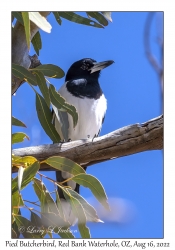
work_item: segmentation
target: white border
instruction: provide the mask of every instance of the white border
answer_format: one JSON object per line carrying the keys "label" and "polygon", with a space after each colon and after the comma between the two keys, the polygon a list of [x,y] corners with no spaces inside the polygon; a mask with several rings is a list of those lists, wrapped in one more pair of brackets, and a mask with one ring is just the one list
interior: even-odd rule
{"label": "white border", "polygon": [[[9,214],[11,213],[11,190],[10,177],[11,171],[10,166],[11,162],[10,158],[11,146],[10,141],[11,143],[11,116],[10,112],[11,108],[11,56],[11,11],[27,10],[37,10],[44,11],[49,9],[70,10],[70,11],[74,10],[79,11],[86,10],[126,11],[164,11],[164,39],[165,43],[164,54],[165,87],[164,98],[165,127],[164,132],[164,143],[165,147],[164,162],[164,207],[165,211],[164,216],[164,239],[160,240],[154,240],[154,243],[159,242],[170,242],[170,249],[173,249],[175,245],[174,235],[175,213],[175,203],[174,194],[175,190],[174,186],[175,180],[175,168],[174,153],[175,149],[174,145],[175,123],[175,106],[174,102],[175,98],[175,71],[175,30],[174,32],[175,21],[174,6],[173,1],[147,1],[133,1],[129,0],[117,1],[112,0],[104,1],[84,1],[80,0],[76,1],[68,0],[60,1],[50,0],[48,5],[46,1],[35,1],[31,0],[30,2],[16,0],[14,1],[8,1],[1,3],[0,30],[1,68],[0,66],[1,76],[1,96],[0,100],[1,128],[1,172],[0,189],[1,193],[0,218],[1,223],[0,230],[0,246],[5,246],[5,239],[14,242],[16,241],[11,239],[11,234],[9,229],[11,221]],[[150,240],[138,240],[138,242],[150,242]],[[121,242],[123,240],[116,240],[117,242]]]}

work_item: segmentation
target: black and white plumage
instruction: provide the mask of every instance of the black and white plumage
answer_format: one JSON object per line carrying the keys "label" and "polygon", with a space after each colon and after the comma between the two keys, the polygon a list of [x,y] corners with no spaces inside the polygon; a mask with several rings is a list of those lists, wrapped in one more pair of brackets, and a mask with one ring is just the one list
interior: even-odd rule
{"label": "black and white plumage", "polygon": [[[107,107],[107,101],[103,93],[98,80],[100,75],[100,71],[114,62],[111,60],[98,63],[94,60],[89,58],[85,58],[76,62],[72,64],[68,71],[66,75],[65,82],[59,90],[58,92],[63,96],[68,103],[74,105],[76,108],[79,116],[77,125],[73,129],[73,122],[72,117],[68,114],[66,114],[65,119],[68,119],[69,127],[68,126],[67,136],[63,136],[61,125],[60,120],[59,122],[55,115],[54,123],[56,129],[63,139],[67,140],[68,139],[75,140],[82,139],[93,138],[99,135],[105,115]],[[63,181],[71,176],[70,174],[65,172],[57,171],[56,174],[56,178],[59,183]],[[76,191],[79,192],[79,185],[72,181],[64,184],[70,186]],[[58,189],[59,194],[60,198],[64,198],[62,190]]]}

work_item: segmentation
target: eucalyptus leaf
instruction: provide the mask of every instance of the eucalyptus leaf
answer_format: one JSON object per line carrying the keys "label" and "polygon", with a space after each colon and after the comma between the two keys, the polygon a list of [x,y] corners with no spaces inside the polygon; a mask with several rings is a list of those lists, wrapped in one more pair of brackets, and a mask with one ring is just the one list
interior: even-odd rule
{"label": "eucalyptus leaf", "polygon": [[62,239],[74,239],[75,237],[72,233],[69,227],[65,227],[59,228],[61,227],[56,227],[55,229],[54,227],[54,232],[58,234]]}
{"label": "eucalyptus leaf", "polygon": [[53,156],[51,157],[50,157],[44,161],[46,163],[56,169],[59,170],[67,172],[73,175],[78,175],[76,174],[84,173],[85,175],[85,170],[78,164],[71,160],[67,158],[59,156]]}
{"label": "eucalyptus leaf", "polygon": [[41,29],[46,32],[49,33],[51,32],[52,27],[48,21],[47,22],[46,18],[42,16],[39,12],[29,12],[29,19],[34,23]]}
{"label": "eucalyptus leaf", "polygon": [[73,190],[68,188],[67,187],[66,191],[67,189],[71,196],[72,196],[78,200],[81,204],[85,212],[85,213],[87,220],[87,221],[98,222],[104,222],[100,220],[95,209],[79,194]]}
{"label": "eucalyptus leaf", "polygon": [[69,137],[68,139],[69,133],[69,125],[68,114],[69,113],[60,111],[52,104],[54,103],[51,103],[53,110],[53,114],[52,121],[55,126],[56,129],[61,138],[61,140],[63,140],[68,141]]}
{"label": "eucalyptus leaf", "polygon": [[107,202],[107,197],[104,189],[102,185],[98,179],[91,175],[87,174],[80,174],[71,178],[71,180],[75,181],[77,183],[85,187],[88,187],[92,192],[99,202],[108,210],[110,210],[109,205]]}
{"label": "eucalyptus leaf", "polygon": [[61,25],[62,21],[60,17],[58,12],[52,12],[55,17],[55,18],[59,25]]}
{"label": "eucalyptus leaf", "polygon": [[12,213],[14,214],[18,214],[19,210],[20,205],[21,206],[24,206],[24,204],[21,194],[20,194],[17,192],[13,194],[12,197]]}
{"label": "eucalyptus leaf", "polygon": [[12,63],[12,74],[18,78],[22,80],[26,80],[25,81],[30,83],[35,86],[37,85],[37,81],[34,75],[25,68],[19,65]]}
{"label": "eucalyptus leaf", "polygon": [[58,194],[57,188],[55,191],[56,195],[56,203],[61,217],[65,220],[66,219],[64,214],[63,209],[60,198]]}
{"label": "eucalyptus leaf", "polygon": [[87,12],[88,16],[89,16],[96,19],[98,22],[104,26],[107,26],[108,24],[108,22],[102,14],[98,12]]}
{"label": "eucalyptus leaf", "polygon": [[33,230],[35,225],[33,225],[31,221],[30,221],[24,217],[20,215],[14,215],[16,223],[20,232],[21,232],[25,239],[26,238],[43,238],[42,234],[40,233],[42,232],[34,233],[33,233],[31,229],[33,228]]}
{"label": "eucalyptus leaf", "polygon": [[[40,165],[38,161],[35,162],[31,165],[26,168],[23,173],[23,177],[21,185],[21,190],[25,187],[31,182],[38,171],[40,167]],[[13,194],[18,191],[18,177],[15,177],[12,181],[12,194]]]}
{"label": "eucalyptus leaf", "polygon": [[19,192],[21,189],[21,185],[23,177],[24,168],[21,166],[20,165],[18,172],[18,188]]}
{"label": "eucalyptus leaf", "polygon": [[77,199],[70,195],[69,191],[68,190],[67,188],[65,192],[65,189],[63,189],[64,193],[64,195],[67,201],[70,202],[72,209],[75,215],[78,219],[78,226],[80,233],[83,239],[84,238],[90,238],[90,234],[89,230],[86,226],[86,219],[85,212],[81,204]]}
{"label": "eucalyptus leaf", "polygon": [[12,125],[17,126],[26,127],[26,126],[23,122],[12,116]]}
{"label": "eucalyptus leaf", "polygon": [[69,227],[70,225],[70,224],[62,219],[59,214],[57,215],[51,212],[47,213],[43,213],[42,211],[41,216],[42,222],[45,227],[48,228],[53,228],[58,227],[62,229],[64,227]]}
{"label": "eucalyptus leaf", "polygon": [[36,52],[39,57],[39,51],[41,50],[42,46],[42,42],[39,30],[33,37],[31,41],[35,51],[36,51]]}
{"label": "eucalyptus leaf", "polygon": [[30,49],[30,26],[29,13],[27,12],[22,12],[22,15],[24,26],[26,38],[28,49]]}
{"label": "eucalyptus leaf", "polygon": [[[16,223],[16,221],[14,221],[12,225],[12,229],[14,232],[12,232],[12,239],[14,237],[15,238],[19,238],[20,234],[18,227]],[[15,234],[13,233],[15,232]]]}
{"label": "eucalyptus leaf", "polygon": [[41,124],[46,133],[54,143],[57,143],[61,141],[61,139],[54,126],[52,123],[52,113],[43,97],[36,92],[36,108],[38,117]]}
{"label": "eucalyptus leaf", "polygon": [[48,76],[46,77],[56,78],[58,79],[64,77],[65,73],[64,72],[59,66],[51,64],[43,64],[38,66],[35,68],[29,70],[31,71],[35,71],[35,72],[39,71],[43,73],[43,75]]}
{"label": "eucalyptus leaf", "polygon": [[100,24],[94,21],[87,18],[81,16],[73,12],[58,12],[59,16],[61,16],[61,17],[73,22],[81,24],[90,26],[99,28],[103,28],[104,27]]}
{"label": "eucalyptus leaf", "polygon": [[37,159],[35,157],[31,156],[20,157],[18,156],[12,155],[12,164],[15,165],[29,166],[30,165],[37,161]]}
{"label": "eucalyptus leaf", "polygon": [[75,127],[78,121],[78,114],[76,108],[72,105],[66,102],[64,98],[56,91],[55,87],[51,84],[50,84],[49,88],[50,98],[53,105],[59,110],[64,112],[68,112],[72,117],[73,121],[73,126]]}
{"label": "eucalyptus leaf", "polygon": [[48,86],[47,86],[45,78],[42,72],[38,71],[35,72],[35,73],[38,85],[39,88],[44,98],[46,103],[48,106],[49,108],[50,106],[50,99]]}
{"label": "eucalyptus leaf", "polygon": [[17,234],[13,228],[12,229],[12,238],[15,239],[13,238],[18,238],[17,235]]}
{"label": "eucalyptus leaf", "polygon": [[[58,207],[57,207],[55,202],[49,193],[46,187],[39,179],[35,178],[33,180],[33,185],[35,192],[37,195],[41,203],[43,203],[42,206],[44,209],[43,208],[42,212],[51,212],[57,215],[59,215],[59,212]],[[44,200],[43,198],[44,195]],[[45,209],[44,207],[45,205]]]}
{"label": "eucalyptus leaf", "polygon": [[29,138],[26,134],[21,132],[16,132],[18,133],[13,133],[12,136],[12,144],[17,143],[23,142],[25,138],[29,140]]}
{"label": "eucalyptus leaf", "polygon": [[111,13],[112,12],[106,11],[105,12],[101,12],[105,17],[105,18],[111,22],[112,22]]}
{"label": "eucalyptus leaf", "polygon": [[32,211],[31,212],[31,217],[30,217],[32,224],[36,225],[37,227],[41,227],[43,225],[42,222],[41,218],[35,213]]}
{"label": "eucalyptus leaf", "polygon": [[22,14],[19,12],[13,12],[12,10],[12,15],[23,25],[24,24],[23,21]]}

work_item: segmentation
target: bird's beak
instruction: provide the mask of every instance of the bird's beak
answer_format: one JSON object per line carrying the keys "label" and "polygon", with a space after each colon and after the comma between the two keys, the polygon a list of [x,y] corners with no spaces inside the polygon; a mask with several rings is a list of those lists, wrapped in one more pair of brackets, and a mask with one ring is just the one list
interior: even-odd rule
{"label": "bird's beak", "polygon": [[99,71],[109,66],[115,62],[112,60],[107,60],[109,61],[97,62],[93,63],[93,66],[89,69],[90,71],[90,73],[95,73],[93,72]]}

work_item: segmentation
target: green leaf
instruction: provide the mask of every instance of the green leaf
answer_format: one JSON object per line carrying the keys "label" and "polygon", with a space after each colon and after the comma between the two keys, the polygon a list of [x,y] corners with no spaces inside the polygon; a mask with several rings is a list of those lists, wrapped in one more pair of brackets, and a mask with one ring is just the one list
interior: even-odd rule
{"label": "green leaf", "polygon": [[56,129],[62,140],[68,141],[69,137],[69,125],[68,114],[67,112],[63,112],[58,110],[57,107],[54,106],[53,103],[51,103],[52,107],[53,117],[52,122],[55,126]]}
{"label": "green leaf", "polygon": [[55,191],[56,195],[56,203],[61,217],[65,220],[66,219],[64,214],[63,209],[60,198],[58,194],[57,188]]}
{"label": "green leaf", "polygon": [[26,137],[29,141],[29,137],[24,133],[20,132],[16,133],[13,133],[12,136],[12,144],[16,143],[23,142]]}
{"label": "green leaf", "polygon": [[75,238],[71,231],[70,232],[70,228],[68,227],[61,227],[63,228],[58,227],[60,228],[55,228],[54,231],[56,233],[63,239],[74,239]]}
{"label": "green leaf", "polygon": [[48,21],[47,22],[46,18],[42,16],[39,12],[29,12],[29,19],[34,23],[41,29],[46,32],[49,33],[51,32],[52,27]]}
{"label": "green leaf", "polygon": [[90,26],[99,28],[103,28],[103,26],[94,21],[90,20],[91,19],[86,18],[74,13],[75,12],[58,12],[59,16],[60,16],[70,21],[81,24]]}
{"label": "green leaf", "polygon": [[17,126],[26,127],[26,126],[23,122],[12,116],[12,125]]}
{"label": "green leaf", "polygon": [[14,215],[16,223],[18,227],[18,229],[22,234],[24,237],[25,238],[43,238],[42,234],[41,233],[41,232],[36,233],[32,233],[32,230],[30,229],[34,228],[34,225],[30,222],[32,221],[30,221],[24,217],[19,215]]}
{"label": "green leaf", "polygon": [[14,214],[18,214],[19,210],[20,205],[21,206],[24,206],[24,204],[21,194],[20,194],[17,192],[13,194],[12,197],[12,213]]}
{"label": "green leaf", "polygon": [[69,173],[75,175],[82,173],[86,174],[85,173],[85,170],[78,164],[67,158],[59,156],[52,156],[54,157],[50,157],[44,161],[46,163],[54,168],[58,170],[64,171]]}
{"label": "green leaf", "polygon": [[50,227],[48,228],[53,228],[58,227],[62,229],[64,227],[69,227],[70,225],[70,224],[62,219],[58,213],[57,215],[51,212],[47,213],[43,213],[42,211],[41,216],[42,222],[45,227],[47,228]]}
{"label": "green leaf", "polygon": [[46,133],[54,143],[56,143],[60,142],[61,139],[56,130],[53,124],[52,123],[52,113],[48,106],[47,106],[46,102],[43,97],[36,92],[36,108],[38,117],[41,124]]}
{"label": "green leaf", "polygon": [[46,188],[46,187],[39,179],[35,178],[34,177],[33,183],[33,187],[35,191],[35,192],[39,199],[42,204],[42,208],[43,208],[42,212],[51,212],[57,215],[59,215],[59,211],[54,200],[53,199]]}
{"label": "green leaf", "polygon": [[17,238],[18,238],[17,234],[13,228],[12,229],[12,239]]}
{"label": "green leaf", "polygon": [[[40,167],[40,165],[38,161],[36,162],[35,162],[24,170],[23,174],[23,178],[21,186],[21,190],[25,187],[31,182],[38,171]],[[18,177],[17,177],[12,180],[12,194],[13,194],[18,191]]]}
{"label": "green leaf", "polygon": [[12,234],[12,238],[19,238],[20,233],[18,229],[18,227],[16,223],[16,221],[14,221],[12,225],[12,230],[14,231],[16,235],[15,236],[13,232]]}
{"label": "green leaf", "polygon": [[97,214],[95,209],[81,196],[78,193],[71,189],[67,188],[66,190],[68,190],[71,196],[72,196],[80,202],[85,212],[86,217],[88,221],[97,222],[102,222],[99,218]]}
{"label": "green leaf", "polygon": [[35,72],[35,73],[38,85],[39,88],[44,98],[46,103],[48,106],[49,108],[50,106],[50,99],[48,86],[47,86],[45,78],[42,72],[38,71]]}
{"label": "green leaf", "polygon": [[69,223],[60,216],[60,212],[55,202],[51,196],[50,195],[44,184],[38,179],[36,178],[34,178],[33,183],[33,185],[35,192],[39,199],[41,204],[41,216],[42,222],[45,227],[54,227],[52,228],[59,227],[66,227],[66,228],[70,226],[70,223]]}
{"label": "green leaf", "polygon": [[35,86],[37,85],[37,82],[35,76],[31,73],[25,68],[19,65],[12,63],[12,74],[18,78],[22,80],[26,80],[25,81],[30,83]]}
{"label": "green leaf", "polygon": [[112,22],[111,13],[112,12],[107,11],[105,12],[101,12],[105,17],[105,18],[111,22]]}
{"label": "green leaf", "polygon": [[57,78],[58,79],[64,77],[65,74],[63,70],[59,67],[55,65],[51,64],[42,64],[44,65],[40,65],[37,67],[29,70],[32,71],[36,71],[34,72],[38,71],[42,72],[45,76],[53,78]]}
{"label": "green leaf", "polygon": [[23,24],[23,19],[21,13],[19,12],[12,12],[12,14],[23,26],[24,22]]}
{"label": "green leaf", "polygon": [[12,155],[12,164],[21,159],[22,158],[13,154]]}
{"label": "green leaf", "polygon": [[41,212],[41,219],[44,226],[44,227],[49,228],[61,227],[60,228],[66,227],[66,228],[70,226],[70,224],[66,221],[65,221],[61,218],[59,214],[49,213],[45,212]]}
{"label": "green leaf", "polygon": [[64,193],[64,195],[67,201],[70,202],[72,209],[75,215],[78,219],[78,226],[80,233],[83,239],[84,238],[90,238],[90,235],[89,230],[86,226],[86,219],[85,212],[81,204],[77,199],[70,195],[69,191],[68,190],[67,188],[65,192],[65,189],[63,189]]}
{"label": "green leaf", "polygon": [[51,12],[54,14],[55,18],[59,25],[61,25],[62,21],[60,17],[58,12]]}
{"label": "green leaf", "polygon": [[86,12],[88,15],[89,16],[96,19],[98,22],[104,26],[107,26],[108,24],[108,22],[102,14],[98,12]]}
{"label": "green leaf", "polygon": [[33,179],[33,185],[32,183],[35,192],[39,199],[41,204],[41,212],[46,212],[47,214],[48,210],[48,206],[47,205],[45,191],[46,189],[44,185],[41,181],[36,178]]}
{"label": "green leaf", "polygon": [[91,188],[90,189],[99,202],[107,209],[110,210],[109,205],[107,202],[107,197],[103,187],[99,180],[93,176],[88,174],[80,174],[78,175],[73,177],[70,179],[81,185],[85,187]]}
{"label": "green leaf", "polygon": [[13,155],[12,156],[12,164],[15,165],[29,166],[30,165],[37,161],[38,160],[34,157],[30,156],[21,157]]}
{"label": "green leaf", "polygon": [[36,51],[36,52],[39,57],[39,51],[41,50],[42,46],[42,42],[41,37],[39,31],[34,35],[34,36],[31,41],[35,51]]}
{"label": "green leaf", "polygon": [[42,222],[41,218],[35,213],[31,211],[31,219],[30,217],[32,224],[33,224],[37,226],[37,227],[41,227],[43,225]]}
{"label": "green leaf", "polygon": [[21,187],[23,176],[24,169],[21,165],[18,170],[18,189],[20,192],[21,188]]}
{"label": "green leaf", "polygon": [[25,32],[26,38],[28,49],[30,49],[30,23],[29,16],[28,12],[22,12],[22,17],[23,19]]}
{"label": "green leaf", "polygon": [[90,232],[88,227],[86,225],[82,224],[78,224],[78,226],[80,233],[82,237],[83,238],[87,239],[91,238]]}
{"label": "green leaf", "polygon": [[56,108],[61,111],[67,112],[72,116],[73,120],[73,126],[75,127],[78,121],[78,114],[76,108],[72,105],[66,102],[64,98],[56,91],[55,87],[51,84],[50,83],[49,89],[50,97],[51,101]]}

